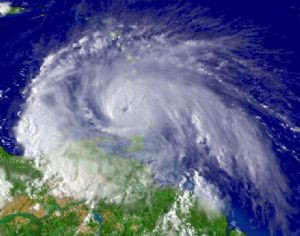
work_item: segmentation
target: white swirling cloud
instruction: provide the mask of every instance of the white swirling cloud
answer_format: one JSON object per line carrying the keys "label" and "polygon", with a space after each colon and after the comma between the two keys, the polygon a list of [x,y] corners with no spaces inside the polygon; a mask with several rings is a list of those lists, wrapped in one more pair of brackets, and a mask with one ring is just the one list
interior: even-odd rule
{"label": "white swirling cloud", "polygon": [[[63,167],[58,169],[56,157],[50,154],[68,142],[110,135],[126,138],[136,135],[143,135],[145,144],[144,151],[133,156],[138,160],[151,165],[156,177],[161,183],[178,185],[184,174],[191,171],[196,171],[202,175],[214,171],[211,175],[223,185],[231,185],[231,181],[238,180],[244,189],[241,195],[256,195],[256,199],[251,202],[254,210],[258,207],[265,207],[269,203],[273,205],[275,210],[275,223],[285,224],[288,205],[285,198],[288,187],[272,153],[267,138],[260,132],[258,124],[241,109],[230,105],[227,101],[205,85],[208,80],[215,80],[226,86],[220,79],[224,73],[231,79],[236,76],[236,71],[243,73],[244,68],[253,66],[253,62],[245,60],[234,53],[234,45],[243,45],[244,35],[236,34],[193,40],[175,40],[162,34],[156,34],[151,37],[142,37],[147,33],[147,27],[141,28],[134,26],[127,32],[120,27],[89,32],[79,40],[46,57],[38,75],[31,83],[31,92],[16,129],[17,140],[24,146],[26,155],[38,158],[44,156],[51,159],[45,172],[55,169],[62,176],[67,175]],[[216,202],[218,184],[216,180],[211,182],[212,188],[207,187],[208,179],[205,183],[205,189],[214,189],[213,194],[202,194],[198,185],[196,193],[210,197],[214,205],[223,205]],[[83,176],[90,171],[88,167],[79,167],[79,162],[74,163],[73,172]],[[72,191],[74,183],[63,179],[64,183],[61,187],[63,192]],[[76,194],[87,191],[85,181],[92,181],[91,177],[83,180],[83,184],[76,186]],[[229,58],[237,62],[234,71],[229,63]],[[93,187],[92,191],[99,192],[98,185]],[[64,158],[59,158],[62,167]],[[84,194],[79,197],[89,197]]]}

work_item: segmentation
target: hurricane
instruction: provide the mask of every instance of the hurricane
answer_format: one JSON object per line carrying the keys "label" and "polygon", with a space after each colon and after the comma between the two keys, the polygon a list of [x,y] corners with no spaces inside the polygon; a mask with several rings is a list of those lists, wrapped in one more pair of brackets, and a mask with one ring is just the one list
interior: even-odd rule
{"label": "hurricane", "polygon": [[[255,116],[247,109],[245,104],[253,103],[262,107],[235,84],[242,76],[254,80],[268,79],[272,81],[274,74],[260,63],[259,56],[251,57],[258,51],[263,50],[256,40],[258,28],[252,27],[242,27],[235,21],[224,24],[221,18],[209,17],[207,9],[198,7],[190,11],[185,11],[185,7],[180,5],[156,11],[145,10],[144,13],[127,10],[120,11],[117,17],[108,15],[92,18],[90,25],[79,30],[73,29],[67,42],[63,45],[50,51],[44,59],[39,72],[24,91],[26,101],[15,129],[17,140],[24,148],[26,156],[34,157],[36,162],[43,170],[45,182],[58,175],[60,180],[53,190],[57,194],[62,194],[92,201],[100,197],[115,198],[111,190],[104,190],[107,181],[100,178],[103,163],[91,158],[79,160],[74,157],[65,155],[66,145],[86,140],[101,139],[114,140],[103,142],[102,147],[107,153],[118,154],[126,158],[132,158],[148,166],[154,174],[155,182],[163,186],[175,186],[192,192],[215,208],[226,213],[231,206],[234,192],[243,203],[242,207],[250,207],[254,216],[260,224],[267,225],[270,232],[283,231],[289,232],[288,217],[294,210],[288,201],[290,190],[287,179],[280,166],[272,148],[272,139],[259,117]],[[128,142],[135,138],[143,139],[143,147],[137,152],[125,152],[128,148]],[[116,170],[110,170],[117,176]],[[171,14],[163,14],[164,10]],[[177,17],[179,11],[182,17]]]}

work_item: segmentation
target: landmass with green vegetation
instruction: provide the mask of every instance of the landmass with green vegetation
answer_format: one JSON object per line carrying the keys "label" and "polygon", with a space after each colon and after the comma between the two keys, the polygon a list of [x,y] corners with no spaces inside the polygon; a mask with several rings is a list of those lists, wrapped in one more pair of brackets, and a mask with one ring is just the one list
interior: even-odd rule
{"label": "landmass with green vegetation", "polygon": [[19,14],[25,11],[26,10],[22,7],[16,6],[11,6],[11,3],[9,2],[4,2],[0,3],[0,16],[11,15]]}
{"label": "landmass with green vegetation", "polygon": [[[49,186],[36,184],[42,179],[42,173],[36,166],[33,160],[8,154],[4,149],[0,147],[0,168],[5,171],[5,179],[11,183],[11,198],[0,211],[0,235],[16,236],[21,235],[42,235],[53,236],[61,235],[65,236],[72,235],[122,235],[126,236],[135,235],[224,235],[245,235],[237,230],[229,230],[227,221],[225,216],[214,210],[208,212],[202,207],[203,203],[191,193],[181,191],[171,187],[160,187],[154,184],[148,187],[147,193],[133,201],[115,202],[105,198],[99,200],[93,204],[69,197],[57,196],[52,196]],[[123,171],[129,179],[144,168],[142,164],[129,159],[102,154],[101,158],[106,160],[112,158],[109,164],[118,170],[114,165],[129,168],[129,172]],[[88,148],[92,154],[97,153],[96,147],[87,141],[74,146],[69,146],[69,155],[79,155],[84,148]],[[133,139],[134,152],[142,147],[140,138]]]}
{"label": "landmass with green vegetation", "polygon": [[130,146],[129,146],[127,151],[130,152],[138,152],[143,151],[144,147],[144,140],[143,136],[137,135],[135,135],[131,137],[130,140],[131,143]]}
{"label": "landmass with green vegetation", "polygon": [[23,12],[24,12],[25,9],[21,7],[11,7],[7,14],[19,14]]}

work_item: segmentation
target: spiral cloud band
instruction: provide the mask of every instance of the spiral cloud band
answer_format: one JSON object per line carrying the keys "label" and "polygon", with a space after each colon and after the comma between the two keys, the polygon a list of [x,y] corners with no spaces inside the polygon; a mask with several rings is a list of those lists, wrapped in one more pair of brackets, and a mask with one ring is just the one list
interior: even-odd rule
{"label": "spiral cloud band", "polygon": [[[121,145],[116,145],[108,142],[104,148],[106,152],[117,153],[126,158],[131,157],[150,166],[158,183],[164,185],[182,186],[208,201],[217,208],[224,210],[225,205],[230,202],[231,191],[240,185],[240,197],[248,199],[253,209],[263,219],[271,219],[270,224],[285,227],[289,207],[285,197],[288,187],[269,145],[268,138],[262,133],[256,120],[251,117],[236,103],[228,101],[220,94],[209,86],[210,81],[214,81],[226,89],[227,83],[241,73],[257,73],[254,62],[241,57],[236,51],[242,47],[248,50],[243,32],[216,34],[213,30],[203,33],[203,38],[187,39],[175,32],[165,32],[156,25],[125,24],[110,22],[95,31],[87,30],[85,35],[46,57],[38,75],[31,83],[29,96],[16,129],[17,140],[24,146],[26,156],[36,157],[37,162],[46,160],[48,164],[43,167],[46,180],[55,174],[61,176],[61,182],[55,191],[61,193],[91,200],[99,195],[105,184],[97,175],[101,168],[95,169],[89,165],[89,160],[72,162],[61,152],[55,152],[69,143],[96,138],[119,138]],[[134,136],[142,137],[144,144],[142,151],[123,154],[121,146]],[[214,25],[218,23],[200,17],[199,22]]]}

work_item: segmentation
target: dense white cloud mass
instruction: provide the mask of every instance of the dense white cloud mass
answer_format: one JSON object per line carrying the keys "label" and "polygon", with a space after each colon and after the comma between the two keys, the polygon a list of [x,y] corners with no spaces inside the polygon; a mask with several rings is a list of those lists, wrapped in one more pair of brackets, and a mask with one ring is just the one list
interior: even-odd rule
{"label": "dense white cloud mass", "polygon": [[4,206],[7,201],[11,200],[10,194],[10,190],[12,186],[12,184],[8,181],[6,179],[6,175],[3,169],[1,167],[0,170],[0,187],[1,185],[0,192],[0,209]]}
{"label": "dense white cloud mass", "polygon": [[11,8],[11,3],[7,2],[3,2],[1,3],[0,4],[0,16],[3,15],[7,14],[10,10]]}
{"label": "dense white cloud mass", "polygon": [[[250,73],[253,63],[243,59],[234,53],[235,47],[242,47],[244,40],[242,33],[220,36],[207,37],[202,39],[189,40],[179,39],[156,33],[149,37],[150,27],[133,25],[125,29],[122,24],[91,32],[87,31],[85,36],[46,57],[38,75],[31,83],[31,93],[27,100],[26,105],[16,129],[17,140],[25,147],[25,155],[48,160],[48,166],[44,168],[45,176],[53,176],[47,172],[55,170],[62,178],[59,191],[72,195],[89,198],[84,192],[91,191],[95,194],[102,189],[101,183],[90,188],[93,178],[83,178],[89,174],[102,170],[91,168],[86,162],[82,167],[78,161],[71,161],[69,156],[64,162],[63,151],[59,156],[57,150],[62,149],[65,143],[99,137],[118,137],[125,140],[135,135],[144,136],[144,151],[132,154],[135,159],[150,164],[158,181],[163,184],[173,184],[178,185],[186,173],[194,173],[195,193],[211,202],[218,207],[222,206],[218,191],[218,186],[233,185],[233,181],[238,181],[242,187],[241,196],[254,197],[252,204],[254,211],[259,207],[263,209],[271,204],[275,210],[274,223],[285,225],[288,206],[285,197],[288,188],[272,153],[267,138],[262,135],[256,122],[241,109],[232,105],[206,86],[207,81],[212,80],[221,81],[222,74],[231,79],[238,73]],[[230,60],[237,62],[233,70]],[[80,180],[72,175],[82,176]],[[73,176],[69,178],[68,173]]]}

